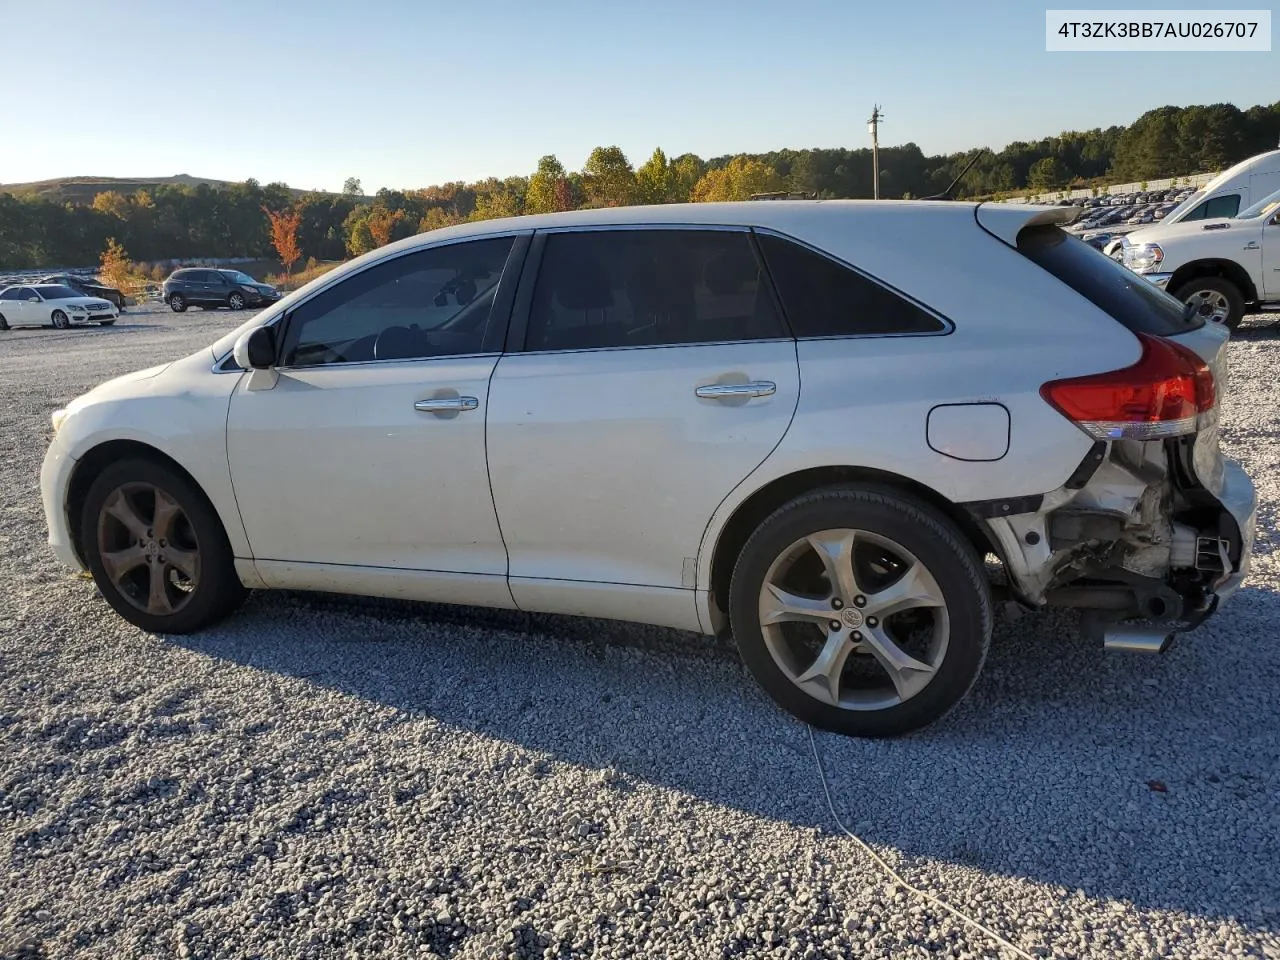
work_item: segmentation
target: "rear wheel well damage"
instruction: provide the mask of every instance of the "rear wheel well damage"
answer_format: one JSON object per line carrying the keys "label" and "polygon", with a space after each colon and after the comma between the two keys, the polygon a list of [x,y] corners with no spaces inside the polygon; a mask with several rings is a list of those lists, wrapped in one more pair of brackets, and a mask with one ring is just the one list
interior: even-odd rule
{"label": "rear wheel well damage", "polygon": [[81,541],[80,518],[88,492],[94,481],[106,467],[113,463],[128,459],[140,459],[162,464],[173,470],[189,482],[203,495],[203,490],[198,481],[175,460],[156,448],[142,442],[127,440],[116,440],[106,442],[92,448],[77,461],[69,483],[66,507],[69,531],[72,545],[81,562],[85,563],[85,555]]}
{"label": "rear wheel well damage", "polygon": [[981,558],[990,553],[1002,554],[997,545],[970,513],[930,488],[902,476],[878,469],[850,466],[828,466],[803,470],[774,479],[753,493],[737,507],[720,532],[713,551],[710,576],[711,600],[718,613],[728,610],[729,586],[733,571],[742,549],[753,532],[772,513],[795,498],[825,487],[855,483],[872,484],[893,489],[911,496],[935,508],[954,523]]}
{"label": "rear wheel well damage", "polygon": [[1203,259],[1186,264],[1176,269],[1165,288],[1171,292],[1175,291],[1185,283],[1201,277],[1215,277],[1231,281],[1239,290],[1246,303],[1256,303],[1260,297],[1248,272],[1235,261],[1219,259]]}

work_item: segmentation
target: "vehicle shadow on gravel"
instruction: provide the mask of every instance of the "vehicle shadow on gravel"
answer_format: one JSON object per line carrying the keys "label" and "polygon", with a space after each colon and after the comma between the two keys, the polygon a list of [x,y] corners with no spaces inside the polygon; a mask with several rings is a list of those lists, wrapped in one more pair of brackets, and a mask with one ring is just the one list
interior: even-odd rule
{"label": "vehicle shadow on gravel", "polygon": [[[909,858],[937,859],[1062,888],[1063,898],[1073,894],[1216,918],[1233,917],[1255,930],[1280,931],[1280,899],[1273,873],[1280,858],[1280,649],[1274,641],[1280,594],[1252,587],[1241,592],[1226,610],[1159,657],[1108,654],[1079,636],[1070,614],[1031,615],[999,625],[985,671],[970,697],[946,720],[913,736],[889,741],[858,741],[819,732],[818,741],[840,816],[863,838]],[[731,644],[674,631],[602,621],[299,594],[255,596],[242,613],[217,629],[170,642],[207,655],[317,684],[394,709],[398,723],[429,716],[445,724],[605,772],[619,790],[635,778],[793,825],[832,831],[804,726],[779,712],[753,684]]]}

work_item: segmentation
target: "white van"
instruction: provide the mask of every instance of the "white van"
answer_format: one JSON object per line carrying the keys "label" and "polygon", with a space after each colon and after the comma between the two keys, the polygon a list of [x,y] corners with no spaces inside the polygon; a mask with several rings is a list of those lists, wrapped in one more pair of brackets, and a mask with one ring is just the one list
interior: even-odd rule
{"label": "white van", "polygon": [[1162,225],[1197,220],[1236,217],[1239,212],[1280,189],[1280,148],[1251,157],[1225,170],[1180,204],[1161,221]]}

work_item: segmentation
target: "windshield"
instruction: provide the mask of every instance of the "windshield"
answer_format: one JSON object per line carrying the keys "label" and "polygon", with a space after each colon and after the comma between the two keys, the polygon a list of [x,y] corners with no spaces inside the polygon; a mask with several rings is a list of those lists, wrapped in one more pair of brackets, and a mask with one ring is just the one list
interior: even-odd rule
{"label": "windshield", "polygon": [[1252,219],[1266,216],[1280,208],[1280,190],[1277,191],[1254,204],[1238,215],[1238,219]]}
{"label": "windshield", "polygon": [[238,283],[256,285],[257,281],[250,276],[242,272],[233,270],[222,271],[227,276]]}
{"label": "windshield", "polygon": [[46,300],[55,300],[80,297],[80,294],[68,287],[60,284],[53,285],[38,285],[33,288]]}

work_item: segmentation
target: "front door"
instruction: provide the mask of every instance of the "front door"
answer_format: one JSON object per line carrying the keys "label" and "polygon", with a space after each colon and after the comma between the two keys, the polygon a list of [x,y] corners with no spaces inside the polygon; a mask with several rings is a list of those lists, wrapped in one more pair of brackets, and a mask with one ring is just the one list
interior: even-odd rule
{"label": "front door", "polygon": [[[513,320],[513,338],[526,326],[522,350],[502,357],[491,383],[488,431],[489,462],[494,498],[509,554],[512,593],[521,607],[565,608],[564,595],[585,596],[574,584],[609,585],[621,597],[638,597],[634,588],[647,588],[644,602],[688,603],[692,613],[695,562],[705,527],[723,498],[767,457],[783,437],[797,405],[799,382],[795,343],[786,333],[747,230],[646,228],[550,232],[537,240],[530,260],[542,252],[530,306]],[[623,607],[585,605],[582,611],[613,615]],[[638,610],[635,618],[677,623],[676,614],[655,617]]]}
{"label": "front door", "polygon": [[1264,286],[1263,296],[1269,300],[1280,301],[1280,212],[1273,212],[1268,218],[1267,223],[1262,232],[1262,282]]}
{"label": "front door", "polygon": [[[507,236],[440,245],[376,263],[299,305],[283,320],[276,380],[246,374],[233,395],[228,424],[228,453],[236,497],[255,560],[269,585],[298,585],[298,565],[330,565],[356,571],[420,571],[477,576],[482,586],[464,594],[468,602],[511,605],[505,582],[507,562],[489,489],[485,457],[485,423],[489,382],[498,354],[490,324],[504,324],[510,311],[492,308],[505,283],[503,270],[513,250],[524,250],[517,237]],[[338,570],[332,590],[352,589]],[[285,583],[272,582],[272,569],[289,574]],[[451,600],[447,592],[429,598]]]}

